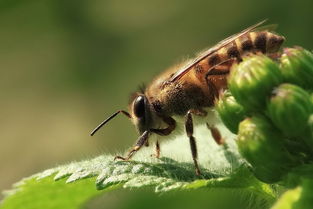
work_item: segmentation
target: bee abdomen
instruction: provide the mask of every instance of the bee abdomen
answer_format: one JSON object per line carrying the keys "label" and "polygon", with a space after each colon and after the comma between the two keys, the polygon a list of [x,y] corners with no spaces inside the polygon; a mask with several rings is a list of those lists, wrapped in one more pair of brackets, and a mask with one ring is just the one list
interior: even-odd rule
{"label": "bee abdomen", "polygon": [[241,60],[241,56],[240,49],[237,44],[235,40],[234,42],[233,42],[226,47],[227,49],[226,48],[227,57],[230,58],[237,58],[237,60]]}
{"label": "bee abdomen", "polygon": [[[285,39],[284,37],[267,31],[262,31],[258,32],[250,32],[241,36],[222,47],[215,52],[210,55],[199,63],[196,68],[196,71],[200,77],[202,74],[203,69],[213,69],[211,68],[218,65],[229,64],[228,60],[235,58],[237,61],[241,61],[243,56],[250,53],[261,53],[266,54],[278,52],[278,51]],[[202,70],[197,70],[200,66]]]}
{"label": "bee abdomen", "polygon": [[213,54],[209,59],[209,64],[217,64],[212,60],[216,61],[217,54],[220,60],[224,60],[233,58],[237,58],[238,60],[242,60],[241,57],[245,54],[259,52],[266,54],[269,53],[277,52],[284,41],[285,40],[283,36],[280,36],[270,32],[264,31],[259,32],[251,32],[244,35],[240,37],[218,50],[218,52]]}
{"label": "bee abdomen", "polygon": [[267,53],[270,53],[277,52],[285,40],[286,39],[282,36],[281,36],[271,33],[268,32],[267,35],[268,33],[267,44]]}
{"label": "bee abdomen", "polygon": [[277,52],[284,41],[286,39],[282,36],[280,36],[270,32],[264,31],[260,32],[252,32],[248,34],[247,34],[250,38],[253,44],[253,48],[257,51],[259,51],[263,53],[270,53]]}

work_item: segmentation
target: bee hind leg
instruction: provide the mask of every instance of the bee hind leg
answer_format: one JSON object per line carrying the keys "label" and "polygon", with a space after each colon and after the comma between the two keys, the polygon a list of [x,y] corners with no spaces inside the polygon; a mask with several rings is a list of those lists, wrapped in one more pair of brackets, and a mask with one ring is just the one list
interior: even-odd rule
{"label": "bee hind leg", "polygon": [[119,156],[115,156],[114,160],[121,159],[119,160],[128,161],[143,145],[145,145],[151,133],[152,132],[146,131],[138,138],[137,142],[133,148],[129,151],[126,157]]}
{"label": "bee hind leg", "polygon": [[192,114],[192,110],[189,110],[186,115],[185,118],[185,127],[187,135],[189,138],[190,146],[192,154],[192,157],[194,162],[196,175],[201,175],[201,173],[198,164],[198,156],[196,143],[195,139],[193,135],[193,125]]}
{"label": "bee hind leg", "polygon": [[210,131],[213,138],[218,145],[222,145],[226,142],[225,141],[222,136],[218,128],[213,125],[208,125],[210,124],[206,123],[207,127]]}

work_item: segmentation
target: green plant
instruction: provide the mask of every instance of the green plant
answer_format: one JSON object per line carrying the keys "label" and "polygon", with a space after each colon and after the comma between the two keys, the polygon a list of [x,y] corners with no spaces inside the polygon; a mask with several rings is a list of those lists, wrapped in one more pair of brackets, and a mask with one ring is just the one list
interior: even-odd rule
{"label": "green plant", "polygon": [[[199,151],[202,176],[195,176],[192,162],[185,160],[178,152],[188,153],[180,147],[183,141],[187,141],[187,136],[178,134],[177,139],[166,146],[172,148],[170,155],[157,159],[150,157],[148,153],[141,152],[136,155],[134,160],[129,162],[114,161],[112,155],[105,155],[81,162],[75,162],[47,170],[24,179],[17,183],[11,191],[7,191],[0,208],[78,208],[94,197],[114,190],[131,188],[136,191],[142,188],[152,189],[156,192],[165,194],[173,191],[190,193],[202,191],[209,196],[214,192],[220,194],[222,200],[226,205],[230,193],[246,203],[240,208],[270,208],[274,209],[297,208],[305,209],[313,207],[313,163],[312,147],[310,143],[313,139],[312,116],[313,102],[308,81],[302,87],[298,79],[293,78],[303,66],[303,61],[307,72],[313,71],[312,54],[306,50],[303,54],[301,49],[297,49],[297,58],[289,51],[282,56],[282,60],[290,59],[298,59],[295,65],[291,62],[289,67],[279,65],[267,57],[256,55],[248,58],[234,68],[230,78],[230,92],[225,93],[218,102],[217,110],[224,124],[233,132],[238,134],[238,139],[224,128],[222,132],[226,142],[222,145],[217,145],[212,139],[209,143],[207,137],[209,130],[203,125],[196,127],[195,136],[202,144]],[[290,126],[285,129],[284,120],[297,116],[296,112],[303,109],[303,113],[295,121],[302,124],[295,134],[288,132],[294,128],[292,123],[286,123]],[[286,74],[291,84],[282,84],[286,79]],[[312,72],[305,75],[312,76]],[[313,77],[307,79],[313,81]],[[304,99],[301,95],[307,95]],[[292,70],[290,74],[287,69]]]}

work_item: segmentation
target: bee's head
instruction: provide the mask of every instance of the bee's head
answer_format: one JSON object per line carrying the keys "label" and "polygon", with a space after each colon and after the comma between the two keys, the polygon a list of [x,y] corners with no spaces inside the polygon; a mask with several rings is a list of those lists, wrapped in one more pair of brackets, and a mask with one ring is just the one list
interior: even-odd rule
{"label": "bee's head", "polygon": [[152,120],[152,113],[151,106],[147,98],[144,94],[136,94],[129,106],[129,108],[132,120],[136,127],[139,133],[141,134],[145,131],[149,130],[151,128]]}
{"label": "bee's head", "polygon": [[136,127],[139,133],[142,134],[146,131],[150,131],[152,127],[153,108],[151,106],[146,96],[142,93],[136,93],[132,95],[129,106],[129,114],[127,111],[121,110],[118,111],[113,114],[97,126],[91,133],[91,135],[93,135],[104,125],[120,113],[122,113],[127,116],[132,120]]}

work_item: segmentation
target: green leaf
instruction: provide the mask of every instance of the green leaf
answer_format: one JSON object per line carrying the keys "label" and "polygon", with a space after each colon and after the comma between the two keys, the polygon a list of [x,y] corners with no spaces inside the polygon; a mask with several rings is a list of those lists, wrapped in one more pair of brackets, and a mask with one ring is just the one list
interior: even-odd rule
{"label": "green leaf", "polygon": [[313,182],[312,178],[302,178],[301,185],[293,189],[286,191],[280,198],[272,208],[273,209],[310,209],[312,208],[313,198],[313,192],[312,194],[313,186]]}
{"label": "green leaf", "polygon": [[16,209],[21,208],[26,209],[43,208],[48,209],[63,208],[72,209],[77,208],[92,197],[93,197],[111,189],[111,188],[102,191],[98,191],[94,189],[94,178],[90,178],[83,181],[78,181],[74,183],[70,184],[66,184],[65,179],[59,181],[55,181],[51,176],[39,180],[35,178],[31,178],[23,180],[19,185],[16,185],[18,189],[17,191],[11,191],[11,194],[5,200],[1,208],[11,209]]}
{"label": "green leaf", "polygon": [[292,209],[293,207],[293,203],[299,200],[300,195],[301,191],[301,188],[299,187],[296,188],[291,190],[289,190],[282,195],[279,201],[275,203],[275,205],[271,208],[274,209]]}
{"label": "green leaf", "polygon": [[[207,140],[207,137],[198,137],[200,136],[209,136],[209,130],[204,126],[196,130],[199,149],[199,154],[202,176],[196,176],[189,149],[187,138],[180,136],[175,140],[167,144],[162,151],[164,157],[157,159],[150,157],[150,153],[143,151],[138,153],[133,161],[126,162],[120,161],[114,161],[112,155],[104,155],[88,160],[76,162],[50,169],[27,178],[18,183],[13,190],[9,191],[0,208],[2,209],[13,208],[77,208],[95,196],[107,191],[119,188],[153,188],[154,192],[185,191],[200,189],[221,189],[236,190],[237,194],[241,194],[245,197],[257,196],[262,205],[268,205],[275,200],[275,192],[270,186],[257,180],[247,168],[247,166],[241,158],[236,150],[236,145],[233,139],[233,135],[226,135],[226,144],[222,146],[215,144],[214,140]],[[190,160],[183,160],[187,152],[190,156]],[[186,141],[185,146],[180,148],[182,139]],[[168,149],[173,146],[177,149]]]}

